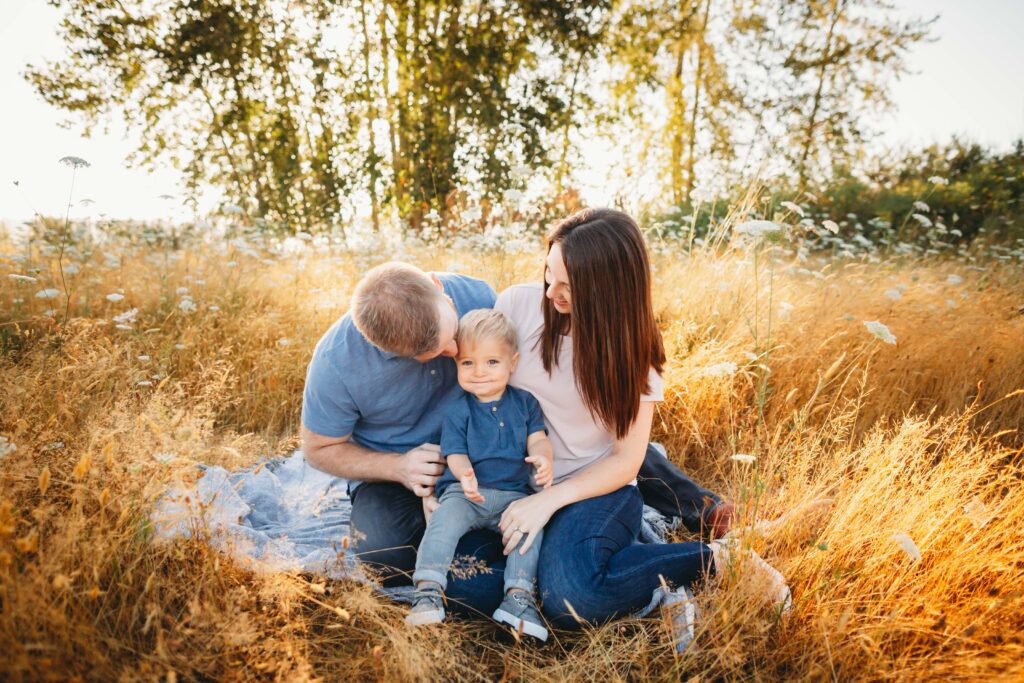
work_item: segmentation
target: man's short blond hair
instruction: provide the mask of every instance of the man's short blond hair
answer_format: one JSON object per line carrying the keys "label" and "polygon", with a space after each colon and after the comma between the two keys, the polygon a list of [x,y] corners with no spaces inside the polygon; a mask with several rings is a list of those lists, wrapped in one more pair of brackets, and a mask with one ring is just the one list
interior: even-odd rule
{"label": "man's short blond hair", "polygon": [[494,309],[476,309],[466,314],[461,318],[457,335],[457,343],[461,354],[464,349],[474,348],[476,344],[485,339],[497,339],[505,343],[514,354],[517,350],[517,332],[511,320],[502,312]]}
{"label": "man's short blond hair", "polygon": [[357,284],[352,297],[350,313],[355,326],[364,337],[381,350],[406,357],[413,357],[436,350],[439,343],[440,331],[439,304],[443,299],[443,294],[428,274],[413,265],[396,261],[382,264],[369,270]]}

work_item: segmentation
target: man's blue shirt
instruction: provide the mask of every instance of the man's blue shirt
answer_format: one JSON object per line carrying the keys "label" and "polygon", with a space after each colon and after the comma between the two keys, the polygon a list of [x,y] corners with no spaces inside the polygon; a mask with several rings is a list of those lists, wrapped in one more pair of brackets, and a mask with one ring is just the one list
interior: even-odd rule
{"label": "man's blue shirt", "polygon": [[[546,430],[540,406],[534,396],[527,391],[508,386],[500,399],[485,403],[468,393],[448,406],[440,441],[442,455],[461,454],[468,456],[480,487],[531,493],[530,478],[533,468],[526,460],[528,435]],[[446,487],[457,480],[450,468],[446,470],[435,486],[436,495],[440,497]]]}
{"label": "man's blue shirt", "polygon": [[[330,437],[351,436],[351,441],[373,450],[402,453],[424,443],[439,443],[445,405],[454,401],[462,391],[457,382],[457,371],[453,358],[439,357],[424,363],[380,350],[362,336],[347,313],[324,334],[317,344],[308,368],[303,398],[302,424],[314,433]],[[446,294],[451,297],[459,317],[474,309],[493,307],[496,298],[494,290],[482,280],[452,273],[437,273]],[[349,488],[355,489],[360,482],[352,481]]]}

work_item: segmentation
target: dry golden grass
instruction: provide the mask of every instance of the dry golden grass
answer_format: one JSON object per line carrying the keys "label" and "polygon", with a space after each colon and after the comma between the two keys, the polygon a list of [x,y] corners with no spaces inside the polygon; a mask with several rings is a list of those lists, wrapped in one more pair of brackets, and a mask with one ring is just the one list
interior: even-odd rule
{"label": "dry golden grass", "polygon": [[[190,481],[196,461],[239,467],[294,447],[306,363],[317,338],[341,312],[359,272],[384,256],[312,256],[270,259],[203,247],[174,256],[138,248],[109,268],[95,255],[72,278],[71,321],[59,327],[34,292],[60,279],[44,271],[39,285],[0,281],[0,433],[18,447],[0,459],[0,674],[8,680],[253,680],[621,680],[660,679],[1008,680],[1024,676],[1024,485],[1021,478],[1024,370],[1024,279],[1019,269],[994,263],[977,272],[956,261],[831,262],[819,278],[764,263],[739,254],[657,255],[656,303],[671,355],[666,401],[659,407],[656,434],[686,471],[739,502],[746,521],[802,511],[750,542],[788,576],[797,604],[783,621],[760,607],[742,572],[700,595],[703,613],[696,644],[683,658],[674,654],[663,622],[625,620],[579,633],[558,632],[546,647],[521,646],[490,623],[453,623],[425,632],[407,630],[401,609],[362,586],[297,575],[249,573],[197,539],[152,545],[147,517],[154,501],[168,485]],[[444,269],[454,261],[500,288],[541,276],[539,255],[501,256],[426,250],[409,257],[425,268]],[[887,323],[899,342],[887,346],[866,333],[864,319]],[[116,329],[110,318],[134,306],[140,309],[132,330]],[[922,553],[914,562],[892,538],[907,533]],[[184,314],[178,287],[186,287],[199,310]],[[729,459],[736,452],[758,455],[755,468]],[[724,361],[738,364],[734,374],[707,372]],[[125,300],[113,304],[104,297],[120,288]],[[905,284],[898,302],[883,293]],[[805,508],[826,497],[831,506]]]}

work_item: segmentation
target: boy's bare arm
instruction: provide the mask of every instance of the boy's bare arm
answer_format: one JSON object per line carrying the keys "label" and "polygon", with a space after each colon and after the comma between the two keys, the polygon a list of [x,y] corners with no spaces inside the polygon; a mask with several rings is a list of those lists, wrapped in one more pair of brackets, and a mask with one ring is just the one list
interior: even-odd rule
{"label": "boy's bare arm", "polygon": [[461,484],[465,496],[471,501],[479,503],[485,501],[484,497],[480,494],[477,480],[473,471],[471,462],[466,454],[451,454],[447,456],[448,466]]}
{"label": "boy's bare arm", "polygon": [[527,447],[528,457],[525,459],[536,467],[536,480],[538,485],[546,488],[553,483],[553,448],[544,431],[539,430],[528,436]]}
{"label": "boy's bare arm", "polygon": [[467,455],[463,454],[451,454],[446,457],[448,467],[457,479],[461,479],[466,473],[472,471],[472,465]]}

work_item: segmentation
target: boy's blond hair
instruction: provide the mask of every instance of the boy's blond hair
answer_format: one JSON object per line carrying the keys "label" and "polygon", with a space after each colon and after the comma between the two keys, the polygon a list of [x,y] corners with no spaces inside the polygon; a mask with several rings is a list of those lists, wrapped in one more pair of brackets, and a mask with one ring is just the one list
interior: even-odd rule
{"label": "boy's blond hair", "polygon": [[440,328],[438,305],[444,296],[429,275],[413,265],[396,261],[382,264],[371,269],[358,282],[352,296],[350,314],[355,326],[366,339],[382,350],[406,357],[412,357],[435,350],[439,342]]}
{"label": "boy's blond hair", "polygon": [[496,338],[504,342],[514,354],[517,350],[517,332],[510,319],[500,311],[493,309],[476,309],[466,314],[461,318],[457,335],[457,343],[461,353],[463,348],[472,348],[480,341],[484,339]]}

